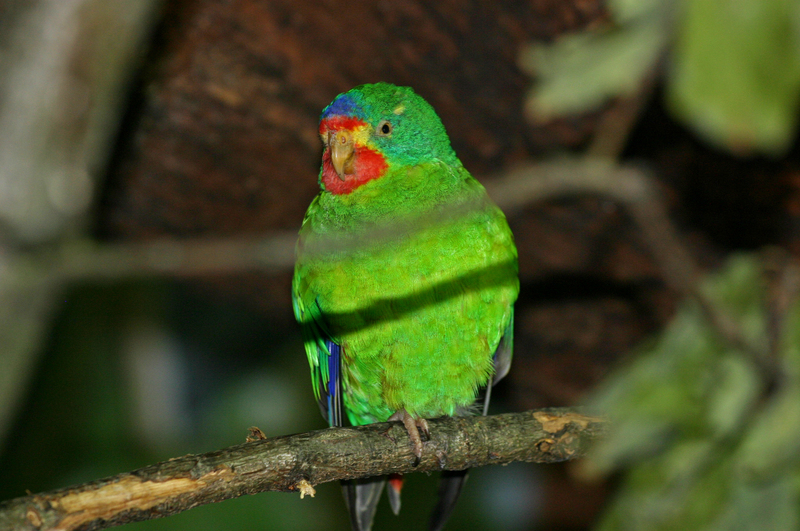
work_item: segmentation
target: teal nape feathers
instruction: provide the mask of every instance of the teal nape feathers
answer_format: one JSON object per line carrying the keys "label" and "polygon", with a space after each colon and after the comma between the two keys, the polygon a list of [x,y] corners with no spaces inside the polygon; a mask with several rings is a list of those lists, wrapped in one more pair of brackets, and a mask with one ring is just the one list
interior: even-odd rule
{"label": "teal nape feathers", "polygon": [[[423,453],[428,418],[470,414],[482,388],[485,413],[491,386],[507,373],[512,357],[513,306],[519,290],[516,247],[504,216],[457,158],[442,123],[432,107],[410,88],[381,83],[360,86],[338,96],[322,113],[319,130],[324,146],[320,176],[321,191],[310,205],[300,230],[293,287],[294,312],[302,327],[316,398],[330,426],[359,425],[390,420],[402,421],[409,434],[413,453],[419,458]],[[354,531],[369,531],[385,478],[343,483]],[[441,530],[454,505],[467,474],[463,471],[443,473],[439,499],[429,527]],[[390,230],[385,238],[370,238],[380,229],[461,203],[476,207],[431,223],[411,224],[407,230]],[[392,477],[386,489],[393,509],[399,511],[401,477]],[[361,245],[338,248],[328,243],[344,235],[356,240],[363,234]]]}

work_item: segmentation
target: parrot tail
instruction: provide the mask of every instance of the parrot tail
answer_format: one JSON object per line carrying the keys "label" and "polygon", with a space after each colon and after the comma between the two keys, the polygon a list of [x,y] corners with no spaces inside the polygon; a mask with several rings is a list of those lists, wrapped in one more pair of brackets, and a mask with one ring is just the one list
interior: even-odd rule
{"label": "parrot tail", "polygon": [[383,488],[386,481],[386,477],[371,478],[342,481],[343,494],[350,514],[351,526],[353,531],[370,531],[372,527],[372,523]]}
{"label": "parrot tail", "polygon": [[343,492],[349,511],[353,531],[370,531],[372,523],[380,497],[383,485],[386,484],[387,495],[392,509],[395,515],[399,514],[401,503],[401,491],[404,479],[403,474],[392,474],[385,477],[358,480],[342,481]]}
{"label": "parrot tail", "polygon": [[459,471],[442,471],[441,476],[438,493],[438,501],[431,515],[428,527],[429,531],[438,531],[442,530],[454,508],[468,475],[468,470],[461,470]]}
{"label": "parrot tail", "polygon": [[401,506],[401,491],[404,479],[403,474],[395,473],[388,476],[387,489],[386,488],[387,494],[392,510],[395,515],[399,514]]}

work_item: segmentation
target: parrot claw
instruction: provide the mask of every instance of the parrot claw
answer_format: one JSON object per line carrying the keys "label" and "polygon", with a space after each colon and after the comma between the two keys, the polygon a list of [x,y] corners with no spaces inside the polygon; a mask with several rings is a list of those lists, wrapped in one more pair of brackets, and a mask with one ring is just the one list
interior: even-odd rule
{"label": "parrot claw", "polygon": [[426,419],[416,419],[415,422],[417,427],[420,429],[426,440],[430,440],[430,432],[428,424]]}
{"label": "parrot claw", "polygon": [[406,429],[413,445],[413,452],[417,459],[417,464],[421,458],[423,447],[423,442],[420,433],[424,434],[426,439],[430,439],[430,433],[427,421],[421,418],[416,419],[412,416],[404,409],[400,409],[389,417],[388,422],[401,421]]}

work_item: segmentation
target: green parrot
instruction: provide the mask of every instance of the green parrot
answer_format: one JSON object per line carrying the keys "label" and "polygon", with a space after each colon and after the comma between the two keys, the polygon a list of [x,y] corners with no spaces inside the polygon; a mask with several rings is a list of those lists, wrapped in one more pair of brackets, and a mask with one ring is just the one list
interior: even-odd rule
{"label": "green parrot", "polygon": [[[519,291],[516,248],[504,215],[457,158],[441,120],[431,106],[410,88],[381,83],[359,86],[336,97],[322,112],[319,129],[324,148],[319,179],[321,191],[308,208],[300,231],[292,290],[295,316],[301,325],[315,394],[324,417],[331,426],[358,425],[396,420],[404,423],[414,455],[420,459],[428,433],[427,418],[486,412],[491,386],[508,373],[513,343],[513,306]],[[354,531],[369,531],[385,478],[342,483]],[[429,529],[441,529],[455,504],[467,471],[443,472],[438,500]],[[401,477],[390,478],[387,490],[393,511],[399,511]],[[476,402],[483,388],[483,410]]]}

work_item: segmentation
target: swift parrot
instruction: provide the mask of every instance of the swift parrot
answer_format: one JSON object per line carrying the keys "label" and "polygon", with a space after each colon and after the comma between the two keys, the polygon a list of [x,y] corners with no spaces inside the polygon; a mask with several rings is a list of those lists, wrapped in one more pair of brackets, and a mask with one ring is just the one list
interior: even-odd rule
{"label": "swift parrot", "polygon": [[[410,88],[380,83],[359,86],[336,97],[323,111],[318,129],[324,148],[319,179],[321,191],[312,202],[301,225],[292,289],[294,313],[302,328],[314,391],[324,417],[332,427],[400,420],[408,431],[412,453],[420,459],[429,430],[425,419],[486,412],[491,386],[507,374],[512,356],[514,303],[519,290],[516,247],[505,217],[455,155],[442,122],[432,107]],[[342,482],[354,531],[369,531],[385,478]],[[431,518],[430,529],[441,530],[453,507],[466,477],[466,471],[443,472],[438,503]],[[393,510],[399,511],[401,477],[391,477],[387,489]],[[483,388],[482,406],[476,403]]]}

